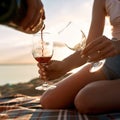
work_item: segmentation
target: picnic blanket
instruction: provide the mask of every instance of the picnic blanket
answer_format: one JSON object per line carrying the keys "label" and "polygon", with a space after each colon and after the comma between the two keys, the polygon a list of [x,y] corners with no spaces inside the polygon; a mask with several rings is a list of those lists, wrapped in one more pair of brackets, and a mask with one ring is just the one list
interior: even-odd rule
{"label": "picnic blanket", "polygon": [[13,95],[15,96],[1,97],[0,100],[0,120],[120,120],[120,113],[111,113],[107,114],[93,115],[80,114],[77,110],[73,109],[58,109],[54,110],[50,109],[42,109],[42,108],[40,104],[40,96],[35,96],[17,95]]}

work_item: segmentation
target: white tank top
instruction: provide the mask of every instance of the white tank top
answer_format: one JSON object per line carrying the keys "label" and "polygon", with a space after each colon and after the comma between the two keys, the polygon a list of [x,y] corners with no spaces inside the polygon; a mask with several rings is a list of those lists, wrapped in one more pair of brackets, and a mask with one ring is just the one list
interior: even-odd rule
{"label": "white tank top", "polygon": [[120,39],[120,0],[106,0],[105,5],[107,13],[110,18],[110,22],[113,27],[112,32],[112,36],[116,38]]}

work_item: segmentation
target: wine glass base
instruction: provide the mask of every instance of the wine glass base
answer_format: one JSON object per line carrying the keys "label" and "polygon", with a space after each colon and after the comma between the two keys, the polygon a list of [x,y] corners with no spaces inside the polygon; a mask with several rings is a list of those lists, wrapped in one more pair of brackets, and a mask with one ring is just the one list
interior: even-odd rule
{"label": "wine glass base", "polygon": [[49,89],[53,89],[57,87],[54,85],[44,84],[35,88],[36,90],[40,90],[43,91],[41,90],[45,91]]}
{"label": "wine glass base", "polygon": [[89,71],[92,73],[93,72],[95,72],[102,68],[105,62],[105,60],[102,60],[94,63],[92,63],[92,66]]}

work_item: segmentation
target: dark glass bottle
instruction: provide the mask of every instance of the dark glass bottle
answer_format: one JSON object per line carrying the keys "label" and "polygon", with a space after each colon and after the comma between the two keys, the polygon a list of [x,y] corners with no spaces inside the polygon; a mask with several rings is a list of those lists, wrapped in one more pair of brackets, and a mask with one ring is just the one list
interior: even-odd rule
{"label": "dark glass bottle", "polygon": [[20,24],[22,20],[23,20],[26,15],[27,7],[26,0],[0,0],[0,24],[8,26],[23,32],[24,32],[26,31],[22,31],[20,28]]}

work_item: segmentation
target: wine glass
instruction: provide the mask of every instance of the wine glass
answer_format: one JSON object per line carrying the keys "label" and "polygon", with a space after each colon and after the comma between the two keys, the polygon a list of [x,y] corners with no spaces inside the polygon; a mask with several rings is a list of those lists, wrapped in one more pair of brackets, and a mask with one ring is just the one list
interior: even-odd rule
{"label": "wine glass", "polygon": [[[76,24],[70,21],[65,27],[58,32],[59,35],[61,40],[64,40],[65,45],[70,49],[74,51],[78,51],[82,50],[81,51],[85,48],[86,44],[86,36],[82,30],[78,28],[80,27]],[[91,72],[95,72],[99,70],[104,65],[105,61],[105,59],[104,59],[102,60],[101,60],[97,62],[93,62],[91,63],[92,65],[89,71]]]}
{"label": "wine glass", "polygon": [[[36,61],[40,63],[41,63],[42,66],[45,67],[51,59],[53,55],[53,43],[52,39],[51,34],[47,33],[41,33],[43,32],[35,34],[33,36],[33,45],[32,54]],[[46,77],[43,84],[42,85],[35,88],[37,90],[44,90],[51,89],[56,87],[57,86],[48,84],[48,78]]]}

